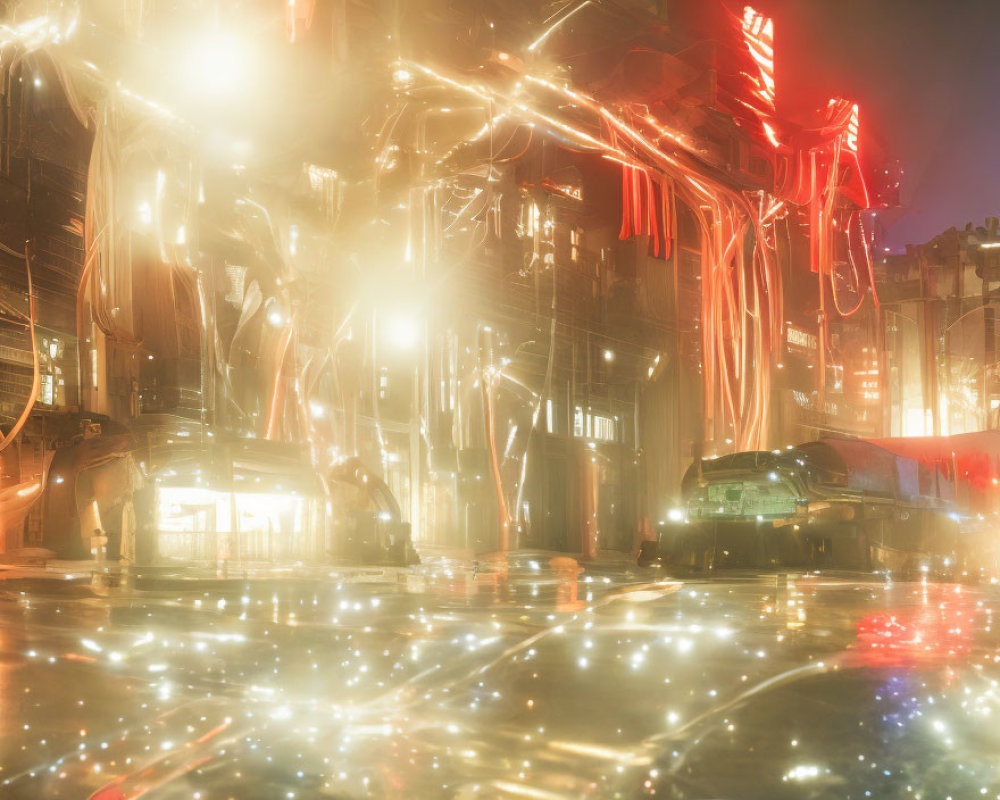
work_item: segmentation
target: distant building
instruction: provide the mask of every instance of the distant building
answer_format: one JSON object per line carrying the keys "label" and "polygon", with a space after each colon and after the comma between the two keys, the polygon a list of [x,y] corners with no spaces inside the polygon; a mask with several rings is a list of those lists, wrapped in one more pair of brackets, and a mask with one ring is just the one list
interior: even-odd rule
{"label": "distant building", "polygon": [[998,376],[997,288],[1000,283],[1000,226],[996,217],[989,217],[982,227],[951,228],[922,245],[908,246],[905,255],[887,255],[878,260],[877,272],[886,328],[888,411],[891,435],[948,435],[995,428],[1000,424],[1000,382]]}

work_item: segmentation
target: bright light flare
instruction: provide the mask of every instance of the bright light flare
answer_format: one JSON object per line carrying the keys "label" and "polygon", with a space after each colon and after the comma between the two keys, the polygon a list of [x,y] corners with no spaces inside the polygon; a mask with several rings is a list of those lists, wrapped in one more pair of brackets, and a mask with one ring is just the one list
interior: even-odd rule
{"label": "bright light flare", "polygon": [[242,89],[248,84],[251,70],[251,61],[249,49],[245,43],[229,32],[218,30],[208,32],[190,42],[185,54],[184,71],[189,88],[214,98],[222,97]]}
{"label": "bright light flare", "polygon": [[415,348],[419,340],[419,327],[415,319],[409,317],[402,316],[391,318],[387,325],[387,333],[391,341],[396,347],[406,350],[411,350]]}

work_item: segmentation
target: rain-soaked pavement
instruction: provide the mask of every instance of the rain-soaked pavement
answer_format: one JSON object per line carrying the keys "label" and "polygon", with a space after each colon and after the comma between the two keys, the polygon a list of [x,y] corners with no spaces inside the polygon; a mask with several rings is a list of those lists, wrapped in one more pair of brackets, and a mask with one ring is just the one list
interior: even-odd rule
{"label": "rain-soaked pavement", "polygon": [[570,563],[523,555],[506,574],[441,560],[408,570],[298,571],[285,578],[93,587],[88,576],[33,577],[14,572],[0,584],[0,798],[198,798],[565,798],[1000,798],[1000,637],[992,628],[1000,587],[889,581],[874,576],[786,573],[678,580],[621,563],[591,565],[578,575]]}

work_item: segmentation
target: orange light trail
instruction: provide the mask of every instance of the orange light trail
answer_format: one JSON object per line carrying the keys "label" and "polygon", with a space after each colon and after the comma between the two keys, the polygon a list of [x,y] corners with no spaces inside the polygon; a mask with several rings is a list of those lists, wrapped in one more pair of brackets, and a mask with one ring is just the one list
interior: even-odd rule
{"label": "orange light trail", "polygon": [[[702,345],[705,417],[716,441],[732,438],[735,449],[761,448],[767,444],[772,354],[782,339],[782,285],[773,226],[789,206],[808,207],[810,219],[811,265],[824,281],[835,281],[832,259],[836,236],[846,237],[847,251],[860,280],[857,258],[863,259],[876,307],[870,258],[863,235],[861,253],[851,252],[851,224],[834,226],[835,208],[841,193],[841,161],[851,163],[868,204],[857,153],[857,105],[834,99],[828,105],[820,143],[807,150],[788,147],[780,138],[774,117],[773,22],[747,7],[742,23],[747,52],[760,73],[757,78],[747,73],[753,95],[765,105],[754,104],[734,98],[759,120],[763,137],[772,145],[783,176],[773,194],[746,197],[705,166],[703,152],[689,137],[664,127],[646,109],[636,115],[627,107],[612,108],[574,88],[536,75],[521,73],[516,97],[482,83],[470,84],[414,62],[413,70],[513,115],[520,115],[622,165],[622,220],[619,236],[649,235],[652,254],[659,255],[669,221],[669,195],[677,193],[695,210],[703,240]],[[554,93],[576,108],[596,114],[601,137],[534,106],[527,86]],[[821,348],[828,340],[828,319],[821,312],[819,320]],[[834,291],[834,306],[843,317],[857,312],[861,305],[845,310]],[[748,227],[756,234],[752,252],[745,252],[744,239]],[[679,149],[673,153],[661,148],[665,140]],[[859,290],[861,303],[867,292]]]}

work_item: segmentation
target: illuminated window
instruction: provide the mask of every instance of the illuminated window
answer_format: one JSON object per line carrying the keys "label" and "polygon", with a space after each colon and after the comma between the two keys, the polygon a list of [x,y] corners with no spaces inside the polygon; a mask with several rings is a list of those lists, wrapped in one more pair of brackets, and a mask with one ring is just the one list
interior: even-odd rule
{"label": "illuminated window", "polygon": [[616,417],[591,413],[585,413],[581,407],[576,407],[574,415],[574,436],[578,438],[584,438],[608,442],[618,441],[618,421]]}
{"label": "illuminated window", "polygon": [[579,228],[573,228],[570,233],[571,252],[570,253],[571,260],[574,264],[579,262],[582,242],[582,230]]}
{"label": "illuminated window", "polygon": [[540,214],[540,209],[535,202],[525,203],[522,207],[522,228],[527,236],[533,237],[539,228]]}
{"label": "illuminated window", "polygon": [[615,441],[617,438],[617,427],[616,420],[612,417],[601,415],[591,415],[592,438],[603,441]]}
{"label": "illuminated window", "polygon": [[41,374],[40,392],[38,402],[48,405],[52,405],[54,401],[53,380],[53,376],[49,374]]}

